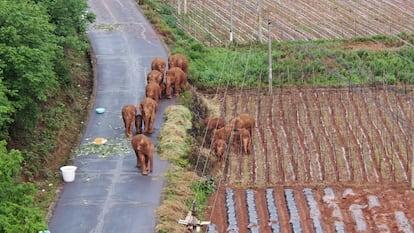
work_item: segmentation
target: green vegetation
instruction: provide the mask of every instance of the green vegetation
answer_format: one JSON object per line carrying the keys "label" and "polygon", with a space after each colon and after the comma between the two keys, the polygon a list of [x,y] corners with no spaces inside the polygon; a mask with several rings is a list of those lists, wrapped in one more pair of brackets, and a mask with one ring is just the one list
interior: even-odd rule
{"label": "green vegetation", "polygon": [[[308,41],[272,42],[272,84],[276,86],[331,85],[336,86],[378,84],[414,84],[414,79],[411,75],[414,71],[412,63],[414,59],[414,52],[410,45],[414,40],[414,34],[410,35],[404,33],[396,36],[387,36],[381,35],[368,38],[355,38],[350,40],[318,41]],[[208,47],[193,39],[177,26],[178,20],[185,20],[185,15],[180,19],[175,18],[176,12],[165,3],[158,3],[159,1],[149,0],[148,4],[155,10],[146,10],[152,14],[146,15],[152,19],[158,18],[155,26],[161,31],[168,26],[168,37],[165,41],[171,48],[173,53],[183,53],[190,59],[190,74],[188,78],[191,83],[201,89],[213,88],[218,86],[241,87],[259,87],[268,85],[268,45],[255,42],[244,44],[232,43],[223,48],[217,47]]]}
{"label": "green vegetation", "polygon": [[35,202],[33,196],[37,191],[34,185],[20,181],[16,175],[21,171],[20,163],[24,160],[20,152],[16,150],[7,151],[5,142],[0,140],[0,188],[0,213],[0,232],[32,232],[46,229],[46,224],[44,218],[44,213],[35,207]]}
{"label": "green vegetation", "polygon": [[[350,84],[360,85],[384,83],[389,84],[414,84],[414,79],[409,74],[414,72],[414,67],[412,63],[414,56],[412,48],[397,41],[389,47],[377,48],[366,47],[355,41],[324,41],[302,42],[286,42],[282,43],[272,42],[272,67],[273,85],[281,86],[302,85],[329,85],[342,86]],[[192,46],[185,51],[192,51],[187,54],[191,61],[189,80],[199,87],[205,86],[209,87],[229,85],[231,87],[256,86],[268,85],[267,46],[258,44],[232,46],[225,48],[201,48]],[[380,36],[369,38],[382,46],[389,43],[389,38]],[[413,39],[414,35],[400,35],[405,40]],[[201,58],[197,53],[203,54]]]}
{"label": "green vegetation", "polygon": [[5,0],[0,2],[0,166],[0,182],[1,191],[0,232],[35,232],[46,229],[45,213],[54,195],[56,172],[59,167],[69,159],[69,147],[78,141],[79,128],[85,118],[91,93],[92,79],[88,57],[88,43],[86,35],[86,24],[94,20],[94,15],[86,12],[87,0],[75,0],[71,1],[61,0]]}
{"label": "green vegetation", "polygon": [[188,157],[191,140],[187,132],[192,126],[191,122],[192,116],[188,108],[181,105],[170,105],[165,111],[163,116],[165,121],[158,134],[157,152],[160,158],[171,161],[172,165],[167,172],[167,184],[164,190],[165,195],[163,203],[157,210],[159,222],[156,228],[158,232],[184,232],[186,227],[176,224],[177,219],[183,219],[189,210],[189,206],[194,195],[194,191],[190,189],[192,183],[199,179],[195,173],[187,171],[188,165]]}
{"label": "green vegetation", "polygon": [[[173,163],[167,172],[167,181],[164,190],[164,199],[162,205],[157,209],[157,213],[159,222],[156,228],[158,232],[180,233],[185,231],[185,227],[181,225],[177,224],[177,219],[184,219],[188,212],[192,208],[193,200],[196,203],[198,216],[203,216],[207,206],[208,197],[215,190],[215,183],[213,178],[202,178],[198,176],[196,172],[191,171],[190,161],[193,149],[192,148],[193,141],[188,132],[192,127],[192,120],[193,116],[188,107],[181,105],[171,105],[164,111],[164,123],[160,130],[158,137],[157,150],[158,156],[163,159],[169,160]],[[187,90],[179,99],[179,103],[187,102],[190,94]]]}
{"label": "green vegetation", "polygon": [[199,181],[200,182],[194,183],[192,185],[192,189],[194,190],[195,194],[195,201],[197,204],[197,210],[199,211],[198,216],[203,216],[207,207],[208,200],[211,194],[216,190],[216,185],[215,180],[212,176],[207,176],[206,178]]}
{"label": "green vegetation", "polygon": [[159,140],[157,144],[159,157],[163,159],[167,159],[175,163],[183,165],[183,166],[187,164],[187,160],[186,157],[190,151],[191,139],[187,132],[192,126],[191,121],[192,115],[188,108],[187,108],[182,105],[171,105],[165,110],[164,117],[165,122],[164,123],[160,130],[159,136]]}
{"label": "green vegetation", "polygon": [[[94,15],[87,12],[87,0],[2,0],[0,4],[0,183],[0,232],[35,232],[46,228],[44,216],[54,192],[53,188],[43,195],[39,190],[43,187],[54,187],[57,168],[69,159],[68,148],[77,142],[78,130],[87,113],[91,88],[90,65],[88,61],[88,44],[86,34],[86,24],[94,20]],[[273,42],[273,85],[283,86],[298,85],[400,84],[412,84],[414,52],[407,44],[414,43],[414,35],[401,34],[397,36],[377,36],[370,38],[357,38],[347,41]],[[176,26],[180,19],[175,18],[173,10],[160,1],[148,0],[143,8],[146,15],[156,27],[173,53],[182,53],[190,59],[189,81],[200,89],[226,85],[238,87],[267,85],[267,45],[254,42],[247,44],[231,44],[224,48],[204,46]],[[191,206],[194,196],[202,212],[208,195],[215,188],[211,179],[202,179],[193,172],[189,172],[179,167],[191,168],[192,138],[188,133],[192,116],[188,109],[173,109],[174,114],[185,120],[167,124],[162,130],[174,132],[175,138],[161,135],[159,152],[177,166],[169,172],[166,203],[170,202],[176,215],[183,218]],[[165,212],[160,224],[175,215]],[[182,97],[182,102],[189,106],[189,97],[187,92]],[[161,226],[160,232],[175,232]],[[167,116],[166,121],[174,119]],[[180,208],[178,203],[185,203]],[[122,150],[122,146],[115,149]]]}
{"label": "green vegetation", "polygon": [[81,145],[80,148],[77,149],[73,152],[78,156],[85,156],[95,154],[103,158],[113,156],[123,155],[129,152],[130,152],[130,145],[131,141],[129,137],[120,137],[118,138],[113,138],[109,141],[103,144],[97,144],[89,139],[86,139],[88,142]]}
{"label": "green vegetation", "polygon": [[[396,36],[376,36],[368,38],[356,38],[348,40],[334,40],[276,42],[272,42],[272,84],[279,87],[292,86],[337,86],[360,85],[397,84],[413,84],[414,80],[411,74],[414,72],[414,50],[408,45],[414,43],[414,35],[401,34]],[[255,42],[245,44],[233,43],[223,47],[209,47],[194,39],[177,26],[181,20],[186,20],[185,16],[176,17],[177,13],[168,5],[167,1],[148,0],[143,8],[145,14],[164,38],[164,42],[168,45],[172,53],[183,53],[190,61],[190,71],[188,79],[199,90],[215,90],[219,87],[261,87],[269,85],[268,80],[268,45]],[[205,209],[208,197],[215,188],[214,179],[201,179],[196,182],[191,182],[192,193],[187,189],[184,193],[183,187],[188,188],[188,181],[182,174],[195,163],[187,158],[189,151],[185,134],[189,130],[182,127],[179,131],[174,125],[166,135],[179,135],[180,141],[174,140],[167,142],[160,141],[158,145],[161,153],[174,150],[169,156],[177,167],[168,176],[167,180],[166,197],[158,212],[160,224],[157,228],[159,232],[181,232],[180,229],[171,229],[178,218],[183,218],[185,213],[191,206],[191,201],[195,200],[202,213]],[[180,100],[193,111],[195,106],[189,104],[189,97],[184,95]],[[170,127],[167,120],[165,129]],[[177,185],[177,180],[184,181]]]}

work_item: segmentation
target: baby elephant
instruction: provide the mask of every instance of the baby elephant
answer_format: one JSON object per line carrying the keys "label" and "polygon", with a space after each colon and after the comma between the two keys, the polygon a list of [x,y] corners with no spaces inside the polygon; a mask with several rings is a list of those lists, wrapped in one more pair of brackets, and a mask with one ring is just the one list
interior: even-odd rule
{"label": "baby elephant", "polygon": [[136,133],[138,134],[142,134],[142,123],[143,121],[142,116],[141,114],[137,114],[135,117],[135,121]]}
{"label": "baby elephant", "polygon": [[224,161],[225,157],[224,156],[227,146],[226,142],[222,139],[218,139],[213,142],[212,147],[214,153],[217,157],[219,161]]}
{"label": "baby elephant", "polygon": [[[141,172],[144,176],[148,175],[148,172],[152,173],[153,169],[153,160],[154,146],[150,138],[142,134],[141,134],[134,136],[131,141],[132,149],[133,147],[137,160],[136,167],[141,168]],[[149,166],[148,168],[148,164],[149,162]]]}

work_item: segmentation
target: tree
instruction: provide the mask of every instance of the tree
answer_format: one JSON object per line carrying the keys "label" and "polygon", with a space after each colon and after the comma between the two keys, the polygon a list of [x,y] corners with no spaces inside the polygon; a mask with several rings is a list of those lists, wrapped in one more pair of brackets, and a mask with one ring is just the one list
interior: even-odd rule
{"label": "tree", "polygon": [[20,152],[16,150],[7,151],[5,141],[0,141],[0,211],[0,232],[9,233],[19,232],[24,233],[39,232],[37,231],[46,229],[46,225],[44,215],[44,213],[37,208],[36,209],[34,200],[31,196],[36,192],[34,185],[29,183],[24,183],[18,180],[18,176],[17,175],[20,171],[23,158]]}
{"label": "tree", "polygon": [[5,138],[7,135],[7,131],[8,127],[13,121],[13,120],[11,116],[14,112],[16,110],[12,107],[12,103],[8,100],[7,96],[11,96],[13,94],[9,92],[9,91],[3,84],[2,67],[2,63],[0,59],[0,103],[2,103],[0,106],[0,138]]}
{"label": "tree", "polygon": [[35,126],[39,113],[39,104],[46,101],[59,87],[54,69],[54,65],[56,60],[56,55],[60,48],[57,45],[57,38],[54,34],[55,27],[49,23],[49,18],[45,9],[39,5],[29,1],[19,0],[20,1],[7,0],[5,1],[0,1],[0,56],[1,66],[3,73],[3,90],[1,95],[6,98],[11,106],[7,107],[16,126],[26,129],[30,129]]}

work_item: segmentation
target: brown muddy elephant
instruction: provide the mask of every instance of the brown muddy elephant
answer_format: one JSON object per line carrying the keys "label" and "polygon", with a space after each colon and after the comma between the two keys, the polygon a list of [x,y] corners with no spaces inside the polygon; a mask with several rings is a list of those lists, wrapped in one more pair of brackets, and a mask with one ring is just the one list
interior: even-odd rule
{"label": "brown muddy elephant", "polygon": [[250,150],[252,144],[252,140],[251,135],[249,130],[244,128],[241,128],[237,130],[238,132],[238,137],[239,137],[238,141],[239,141],[244,153],[249,154],[250,154],[251,151]]}
{"label": "brown muddy elephant", "polygon": [[171,99],[172,97],[172,91],[176,97],[177,96],[178,96],[182,90],[186,87],[187,83],[186,73],[184,73],[181,69],[177,67],[173,67],[166,72],[166,94],[167,98]]}
{"label": "brown muddy elephant", "polygon": [[224,127],[225,125],[225,119],[221,117],[214,117],[210,118],[206,118],[202,120],[202,123],[203,127],[207,129],[207,131],[211,131],[215,129],[219,129]]}
{"label": "brown muddy elephant", "polygon": [[135,117],[137,113],[136,107],[132,104],[127,104],[123,106],[121,112],[125,128],[125,135],[128,137],[132,137],[133,135],[133,131],[135,119]]}
{"label": "brown muddy elephant", "polygon": [[219,161],[224,161],[224,156],[227,146],[226,142],[222,139],[218,139],[214,141],[213,140],[212,149],[214,153],[217,157]]}
{"label": "brown muddy elephant", "polygon": [[160,57],[157,57],[153,59],[151,65],[151,70],[156,70],[160,72],[161,74],[162,72],[162,76],[164,79],[164,75],[166,70],[166,63],[164,59]]}
{"label": "brown muddy elephant", "polygon": [[147,97],[154,99],[157,103],[160,98],[161,100],[161,89],[159,85],[155,82],[150,81],[146,86],[145,91],[146,98]]}
{"label": "brown muddy elephant", "polygon": [[242,128],[248,129],[251,135],[252,133],[252,131],[255,126],[255,119],[251,116],[248,114],[242,113],[244,114],[239,114],[239,115],[230,120],[228,125],[232,127],[236,130]]}
{"label": "brown muddy elephant", "polygon": [[158,107],[158,105],[156,101],[151,98],[147,97],[139,103],[138,109],[140,110],[142,117],[144,125],[144,128],[143,133],[153,133],[154,129],[154,124]]}
{"label": "brown muddy elephant", "polygon": [[163,84],[163,75],[160,71],[156,70],[151,70],[147,75],[147,83],[149,83],[153,81],[154,82],[155,82],[160,85],[162,82]]}
{"label": "brown muddy elephant", "polygon": [[188,70],[189,64],[187,59],[184,55],[180,54],[173,54],[175,55],[170,55],[168,58],[168,68],[170,69],[174,67],[178,67],[182,69],[186,74],[188,74]]}
{"label": "brown muddy elephant", "polygon": [[[131,140],[131,144],[136,156],[137,160],[136,166],[141,169],[141,174],[147,176],[149,171],[151,174],[153,170],[153,160],[154,146],[152,140],[148,137],[142,134],[141,134],[134,136]],[[148,164],[149,162],[149,166],[148,168]]]}
{"label": "brown muddy elephant", "polygon": [[136,133],[138,134],[142,134],[142,116],[141,114],[137,114],[135,117],[135,121]]}
{"label": "brown muddy elephant", "polygon": [[229,142],[229,140],[233,133],[233,128],[229,127],[230,126],[225,126],[225,127],[218,129],[214,130],[213,133],[213,138],[212,140],[213,142],[220,139],[226,141],[224,142]]}

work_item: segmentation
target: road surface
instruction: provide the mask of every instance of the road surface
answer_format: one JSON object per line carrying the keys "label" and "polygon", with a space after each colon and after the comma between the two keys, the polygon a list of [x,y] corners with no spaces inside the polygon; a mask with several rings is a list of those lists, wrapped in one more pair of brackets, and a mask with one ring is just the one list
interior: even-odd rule
{"label": "road surface", "polygon": [[[102,152],[81,154],[76,156],[73,163],[77,168],[75,182],[65,183],[49,223],[49,230],[53,233],[147,233],[155,231],[156,219],[155,209],[160,205],[161,194],[165,179],[164,173],[169,163],[159,160],[156,153],[154,163],[154,172],[148,176],[141,176],[139,169],[135,168],[136,159],[130,144],[130,140],[124,136],[124,129],[121,113],[122,106],[130,103],[136,105],[145,97],[146,74],[149,72],[152,59],[156,57],[168,58],[164,45],[143,15],[138,6],[133,0],[89,0],[90,11],[96,13],[96,21],[89,26],[88,35],[93,49],[96,66],[97,80],[95,90],[95,105],[91,111],[89,121],[79,148],[87,148],[95,138],[102,137],[108,140],[107,144],[102,147],[119,149],[104,154]],[[156,145],[158,130],[162,123],[162,115],[167,105],[175,104],[175,100],[162,99],[159,104],[155,126],[155,132],[150,136]],[[94,113],[96,107],[102,107],[106,109],[105,113],[101,114]]]}

